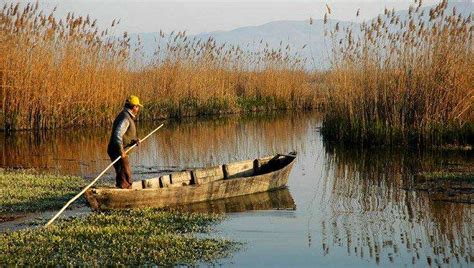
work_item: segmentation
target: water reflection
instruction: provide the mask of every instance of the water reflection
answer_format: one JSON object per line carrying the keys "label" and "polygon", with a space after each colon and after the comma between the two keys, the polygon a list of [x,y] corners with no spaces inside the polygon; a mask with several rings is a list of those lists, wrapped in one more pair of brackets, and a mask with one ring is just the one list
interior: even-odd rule
{"label": "water reflection", "polygon": [[328,213],[332,216],[321,221],[323,255],[329,255],[333,246],[345,248],[348,255],[355,256],[367,260],[373,259],[377,263],[400,263],[400,258],[411,259],[411,264],[436,265],[455,263],[469,263],[472,259],[472,242],[473,236],[472,205],[434,202],[424,193],[410,191],[413,175],[421,169],[425,170],[439,166],[445,163],[472,161],[472,154],[449,154],[434,152],[407,152],[384,150],[347,150],[327,145],[326,160],[330,167],[327,171],[333,173],[327,184],[328,189],[323,199],[328,205]]}
{"label": "water reflection", "polygon": [[224,199],[212,201],[213,202],[203,202],[172,208],[180,211],[195,212],[204,212],[221,213],[240,212],[262,210],[296,210],[296,205],[289,190],[285,188],[273,191],[260,193]]}
{"label": "water reflection", "polygon": [[[307,131],[310,126],[310,122],[301,118],[309,118],[308,114],[294,115],[272,115],[260,116],[212,118],[201,120],[191,119],[179,122],[175,121],[166,122],[164,127],[141,146],[131,157],[136,178],[148,177],[159,172],[164,172],[220,164],[239,160],[250,159],[279,152],[284,153],[294,150],[303,151],[299,141]],[[76,129],[34,134],[30,132],[20,132],[12,136],[5,137],[0,133],[3,146],[0,161],[1,166],[5,167],[28,168],[37,168],[67,174],[72,174],[90,177],[100,172],[109,162],[106,149],[110,130],[102,128],[92,128],[90,129]],[[155,128],[154,124],[142,124],[138,126],[140,138]]]}
{"label": "water reflection", "polygon": [[[171,121],[136,152],[131,157],[135,178],[142,179],[165,171],[214,165],[244,159],[251,159],[279,152],[298,151],[298,157],[289,179],[289,189],[282,192],[261,194],[186,207],[189,211],[240,212],[231,215],[221,226],[226,236],[249,242],[247,250],[236,253],[235,258],[222,262],[240,266],[260,264],[270,266],[358,265],[362,266],[382,264],[433,266],[437,265],[470,264],[473,260],[474,223],[474,205],[437,202],[424,193],[413,191],[413,174],[459,163],[474,163],[473,153],[449,153],[396,150],[353,150],[325,143],[318,130],[321,122],[318,114],[299,113],[264,116],[215,118],[201,120]],[[37,136],[19,132],[13,137],[1,137],[3,146],[0,155],[0,164],[4,167],[33,167],[61,173],[92,177],[102,170],[110,161],[105,153],[109,129],[80,129],[52,132]],[[139,124],[140,137],[154,128],[155,124]],[[298,208],[289,212],[277,208]],[[256,210],[252,214],[244,211]]]}

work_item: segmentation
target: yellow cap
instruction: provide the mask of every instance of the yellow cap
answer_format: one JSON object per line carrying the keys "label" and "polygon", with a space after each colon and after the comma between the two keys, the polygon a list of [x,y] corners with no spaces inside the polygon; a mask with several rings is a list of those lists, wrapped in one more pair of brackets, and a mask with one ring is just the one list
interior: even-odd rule
{"label": "yellow cap", "polygon": [[126,102],[132,105],[134,105],[138,106],[143,107],[143,106],[140,102],[138,97],[134,95],[130,95],[127,99]]}

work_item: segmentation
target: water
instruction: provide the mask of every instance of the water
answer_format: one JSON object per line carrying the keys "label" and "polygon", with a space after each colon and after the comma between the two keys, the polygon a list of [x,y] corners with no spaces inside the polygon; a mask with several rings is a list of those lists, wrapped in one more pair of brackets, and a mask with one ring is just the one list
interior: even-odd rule
{"label": "water", "polygon": [[[417,152],[405,150],[374,150],[348,149],[326,143],[320,133],[321,117],[317,114],[299,114],[292,114],[251,117],[230,117],[170,122],[131,156],[135,179],[144,178],[168,171],[219,164],[238,160],[251,159],[279,152],[299,151],[297,161],[290,175],[288,189],[278,192],[197,205],[188,209],[195,211],[212,211],[227,212],[228,219],[218,226],[218,235],[246,242],[245,248],[220,263],[241,266],[356,266],[390,265],[395,266],[470,266],[474,260],[473,205],[441,202],[431,199],[426,193],[411,191],[412,175],[419,171],[463,163],[473,163],[474,156],[470,153]],[[109,162],[105,151],[110,130],[98,129],[76,129],[38,135],[19,133],[12,137],[0,137],[3,141],[0,163],[3,167],[32,168],[65,174],[73,174],[91,178],[100,172]],[[154,128],[156,124],[140,124],[139,128],[141,137]],[[111,182],[113,175],[111,170],[104,182]]]}

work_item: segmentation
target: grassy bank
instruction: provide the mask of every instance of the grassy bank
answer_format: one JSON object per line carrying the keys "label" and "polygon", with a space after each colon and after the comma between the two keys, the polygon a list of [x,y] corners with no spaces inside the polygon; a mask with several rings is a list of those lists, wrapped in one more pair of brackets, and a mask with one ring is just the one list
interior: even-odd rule
{"label": "grassy bank", "polygon": [[157,43],[155,57],[143,60],[140,41],[135,48],[128,33],[119,34],[114,31],[119,21],[113,21],[109,29],[98,29],[95,20],[87,16],[77,16],[73,14],[60,18],[53,13],[49,14],[42,13],[36,5],[6,4],[0,13],[0,101],[3,108],[0,114],[0,128],[4,130],[33,129],[89,125],[97,125],[111,121],[123,105],[124,99],[131,94],[139,95],[146,106],[141,115],[142,120],[171,117],[283,109],[304,109],[314,107],[319,101],[308,74],[304,71],[304,61],[295,56],[289,46],[283,45],[276,49],[269,49],[264,42],[258,52],[249,52],[237,46],[217,44],[215,40],[198,40],[187,36],[185,32],[174,32],[168,35],[162,33]]}
{"label": "grassy bank", "polygon": [[39,228],[0,235],[0,265],[67,266],[71,265],[76,266],[131,265],[192,265],[198,262],[211,262],[228,255],[240,247],[239,243],[222,239],[210,238],[198,238],[196,233],[210,233],[212,225],[223,219],[218,216],[164,212],[160,212],[152,210],[136,210],[110,213],[92,214],[86,218],[63,220],[48,229]]}
{"label": "grassy bank", "polygon": [[38,174],[31,171],[9,171],[0,169],[0,213],[29,212],[41,211],[60,208],[64,204],[84,187],[87,183],[81,178],[77,177],[50,175]]}
{"label": "grassy bank", "polygon": [[472,143],[474,139],[474,90],[474,47],[472,42],[473,26],[471,18],[461,17],[456,10],[449,10],[447,1],[443,1],[433,9],[423,11],[422,1],[414,1],[415,5],[411,6],[406,16],[401,16],[390,10],[385,10],[385,14],[358,27],[340,28],[338,24],[334,29],[329,29],[328,35],[333,40],[332,63],[331,70],[326,78],[328,87],[327,96],[327,110],[323,124],[323,132],[327,138],[349,143],[368,144],[437,144],[448,143],[459,144]]}

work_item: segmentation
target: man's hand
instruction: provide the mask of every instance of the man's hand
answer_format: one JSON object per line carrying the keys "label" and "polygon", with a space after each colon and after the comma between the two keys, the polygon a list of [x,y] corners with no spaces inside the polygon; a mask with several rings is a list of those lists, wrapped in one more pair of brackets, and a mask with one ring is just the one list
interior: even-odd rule
{"label": "man's hand", "polygon": [[124,159],[128,156],[127,155],[125,152],[121,152],[121,158]]}
{"label": "man's hand", "polygon": [[137,138],[135,141],[135,143],[138,147],[139,146],[141,142],[140,139]]}

